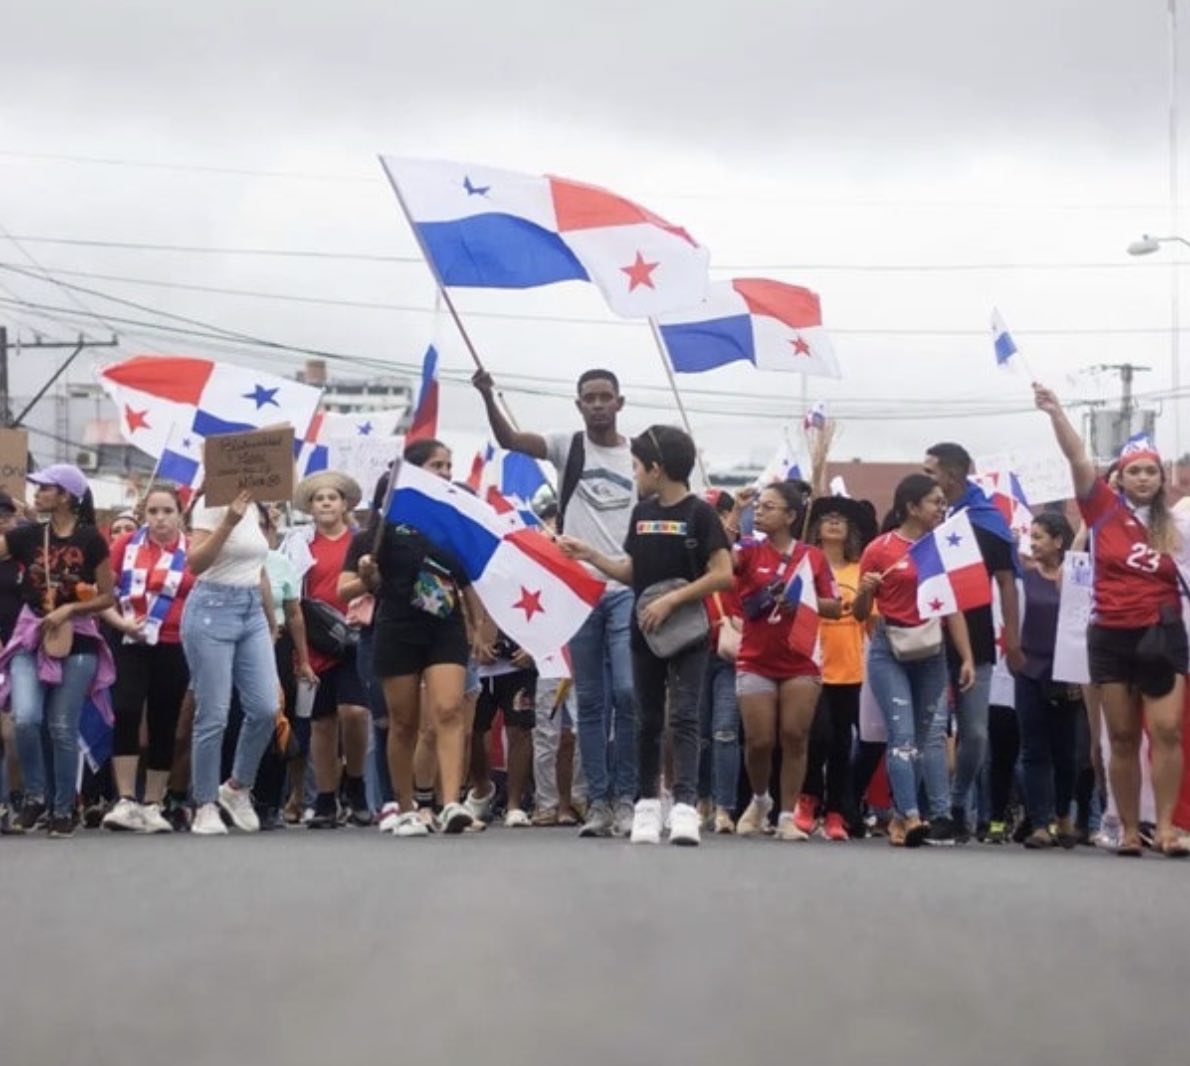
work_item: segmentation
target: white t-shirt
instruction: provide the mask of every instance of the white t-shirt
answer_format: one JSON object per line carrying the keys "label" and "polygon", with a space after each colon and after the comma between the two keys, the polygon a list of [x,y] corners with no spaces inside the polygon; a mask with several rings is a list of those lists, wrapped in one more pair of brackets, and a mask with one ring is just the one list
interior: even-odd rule
{"label": "white t-shirt", "polygon": [[[211,566],[196,578],[198,582],[210,582],[238,587],[260,586],[261,572],[269,551],[268,543],[260,527],[255,506],[250,505],[242,519],[233,528]],[[223,521],[228,507],[200,507],[195,508],[192,517],[192,529],[214,532]]]}
{"label": "white t-shirt", "polygon": [[[631,513],[636,501],[636,494],[631,453],[627,440],[613,447],[606,447],[593,443],[588,434],[583,440],[584,468],[564,513],[564,533],[587,543],[609,558],[620,559],[625,557],[624,544],[628,535]],[[557,468],[560,488],[574,433],[554,433],[546,436],[547,458]]]}

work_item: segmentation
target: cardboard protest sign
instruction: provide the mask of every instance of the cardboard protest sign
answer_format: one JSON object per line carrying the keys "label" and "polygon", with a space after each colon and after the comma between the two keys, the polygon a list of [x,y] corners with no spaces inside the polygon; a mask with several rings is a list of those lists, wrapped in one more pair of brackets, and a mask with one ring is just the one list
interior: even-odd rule
{"label": "cardboard protest sign", "polygon": [[354,479],[362,487],[366,501],[379,479],[387,474],[388,468],[394,460],[401,456],[404,445],[404,438],[400,436],[383,436],[375,437],[358,435],[353,437],[332,437],[326,440],[328,469],[346,474]]}
{"label": "cardboard protest sign", "polygon": [[28,449],[28,438],[27,431],[23,429],[0,428],[0,489],[8,493],[19,504],[26,501],[26,484]]}
{"label": "cardboard protest sign", "polygon": [[207,437],[204,442],[205,502],[208,506],[221,506],[231,503],[241,491],[246,491],[258,502],[286,501],[292,498],[294,487],[294,432],[292,426],[275,426],[262,429]]}

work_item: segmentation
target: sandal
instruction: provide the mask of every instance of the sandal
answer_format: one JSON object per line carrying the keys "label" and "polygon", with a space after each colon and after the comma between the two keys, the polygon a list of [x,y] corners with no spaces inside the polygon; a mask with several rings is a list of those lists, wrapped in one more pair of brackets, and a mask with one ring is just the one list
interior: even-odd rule
{"label": "sandal", "polygon": [[566,812],[558,814],[556,825],[563,827],[571,827],[579,825],[579,820],[575,812]]}
{"label": "sandal", "polygon": [[928,836],[930,827],[928,823],[922,821],[907,830],[905,834],[905,846],[908,848],[916,848],[921,846],[925,843]]}
{"label": "sandal", "polygon": [[1138,858],[1143,856],[1143,846],[1139,840],[1134,839],[1130,840],[1122,841],[1115,850],[1115,854],[1120,857]]}
{"label": "sandal", "polygon": [[897,847],[901,847],[905,846],[906,836],[906,832],[903,820],[899,818],[894,818],[888,823],[887,830],[888,841],[891,846]]}
{"label": "sandal", "polygon": [[1156,843],[1156,850],[1168,858],[1173,858],[1177,859],[1190,857],[1190,837],[1182,837],[1171,835]]}

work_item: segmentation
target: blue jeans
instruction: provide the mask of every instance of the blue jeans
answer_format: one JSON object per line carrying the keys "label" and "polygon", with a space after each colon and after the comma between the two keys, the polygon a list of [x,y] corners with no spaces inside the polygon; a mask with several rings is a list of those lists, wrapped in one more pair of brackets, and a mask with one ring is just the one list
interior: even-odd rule
{"label": "blue jeans", "polygon": [[[79,762],[78,731],[82,708],[97,669],[98,657],[95,653],[71,654],[62,660],[62,681],[56,686],[48,686],[38,679],[36,654],[22,651],[10,661],[11,699],[15,738],[27,798],[45,799],[52,815],[69,816],[74,810]],[[53,775],[53,794],[47,794],[46,750],[42,728],[48,733]]]}
{"label": "blue jeans", "polygon": [[[630,628],[634,599],[630,589],[607,591],[570,642],[577,704],[577,737],[581,764],[588,783],[590,803],[635,800],[638,785],[636,706],[630,638]],[[610,676],[610,694],[606,680],[608,672]]]}
{"label": "blue jeans", "polygon": [[278,703],[278,675],[259,585],[247,587],[198,582],[185,602],[181,626],[182,644],[190,666],[196,705],[192,739],[192,790],[196,805],[215,802],[218,793],[223,736],[227,723],[233,685],[239,695],[244,717],[232,769],[232,779],[242,787],[254,782],[262,755],[273,734]]}
{"label": "blue jeans", "polygon": [[365,775],[376,793],[371,799],[374,809],[379,809],[385,804],[395,799],[387,758],[388,716],[386,703],[381,684],[374,672],[374,628],[369,626],[362,629],[356,651],[356,668],[367,698],[372,720],[369,772]]}
{"label": "blue jeans", "polygon": [[973,786],[978,779],[987,757],[989,732],[989,706],[993,664],[980,664],[975,666],[975,683],[965,692],[958,692],[956,679],[956,704],[955,708],[957,749],[955,770],[951,791],[951,809],[968,810]]}
{"label": "blue jeans", "polygon": [[700,703],[700,723],[701,743],[699,777],[699,798],[712,798],[716,806],[732,812],[736,808],[740,762],[739,730],[740,716],[738,701],[735,691],[735,665],[710,652]]}
{"label": "blue jeans", "polygon": [[949,816],[949,797],[945,742],[947,721],[945,660],[942,651],[932,658],[909,662],[898,661],[893,654],[882,622],[876,628],[868,650],[867,677],[884,718],[887,731],[887,768],[896,810],[901,817],[919,816],[917,780],[919,768],[923,776],[932,820]]}
{"label": "blue jeans", "polygon": [[1080,699],[1070,699],[1062,686],[1017,676],[1015,680],[1015,701],[1021,736],[1021,760],[1024,768],[1026,804],[1031,825],[1034,829],[1048,827],[1055,818],[1069,816],[1073,797],[1076,771],[1075,755],[1078,718],[1085,713]]}

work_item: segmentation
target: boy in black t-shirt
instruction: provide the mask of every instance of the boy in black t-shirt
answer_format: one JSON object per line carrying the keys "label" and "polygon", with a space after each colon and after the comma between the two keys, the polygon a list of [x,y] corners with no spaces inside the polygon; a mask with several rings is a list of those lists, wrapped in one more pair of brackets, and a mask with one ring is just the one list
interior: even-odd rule
{"label": "boy in black t-shirt", "polygon": [[[625,545],[627,560],[612,560],[582,542],[563,537],[560,543],[572,556],[591,563],[613,579],[631,585],[638,601],[630,636],[639,709],[638,746],[641,798],[636,805],[631,835],[632,843],[658,843],[663,829],[659,791],[661,740],[668,702],[674,749],[674,804],[670,827],[671,844],[699,844],[699,819],[696,808],[699,749],[699,699],[706,667],[708,645],[705,626],[701,637],[660,657],[653,646],[667,627],[682,627],[704,610],[703,599],[733,583],[729,544],[714,508],[690,492],[688,480],[695,461],[695,442],[675,427],[653,426],[631,441],[635,480],[640,500],[632,513]],[[674,583],[668,588],[654,588],[661,582]]]}

